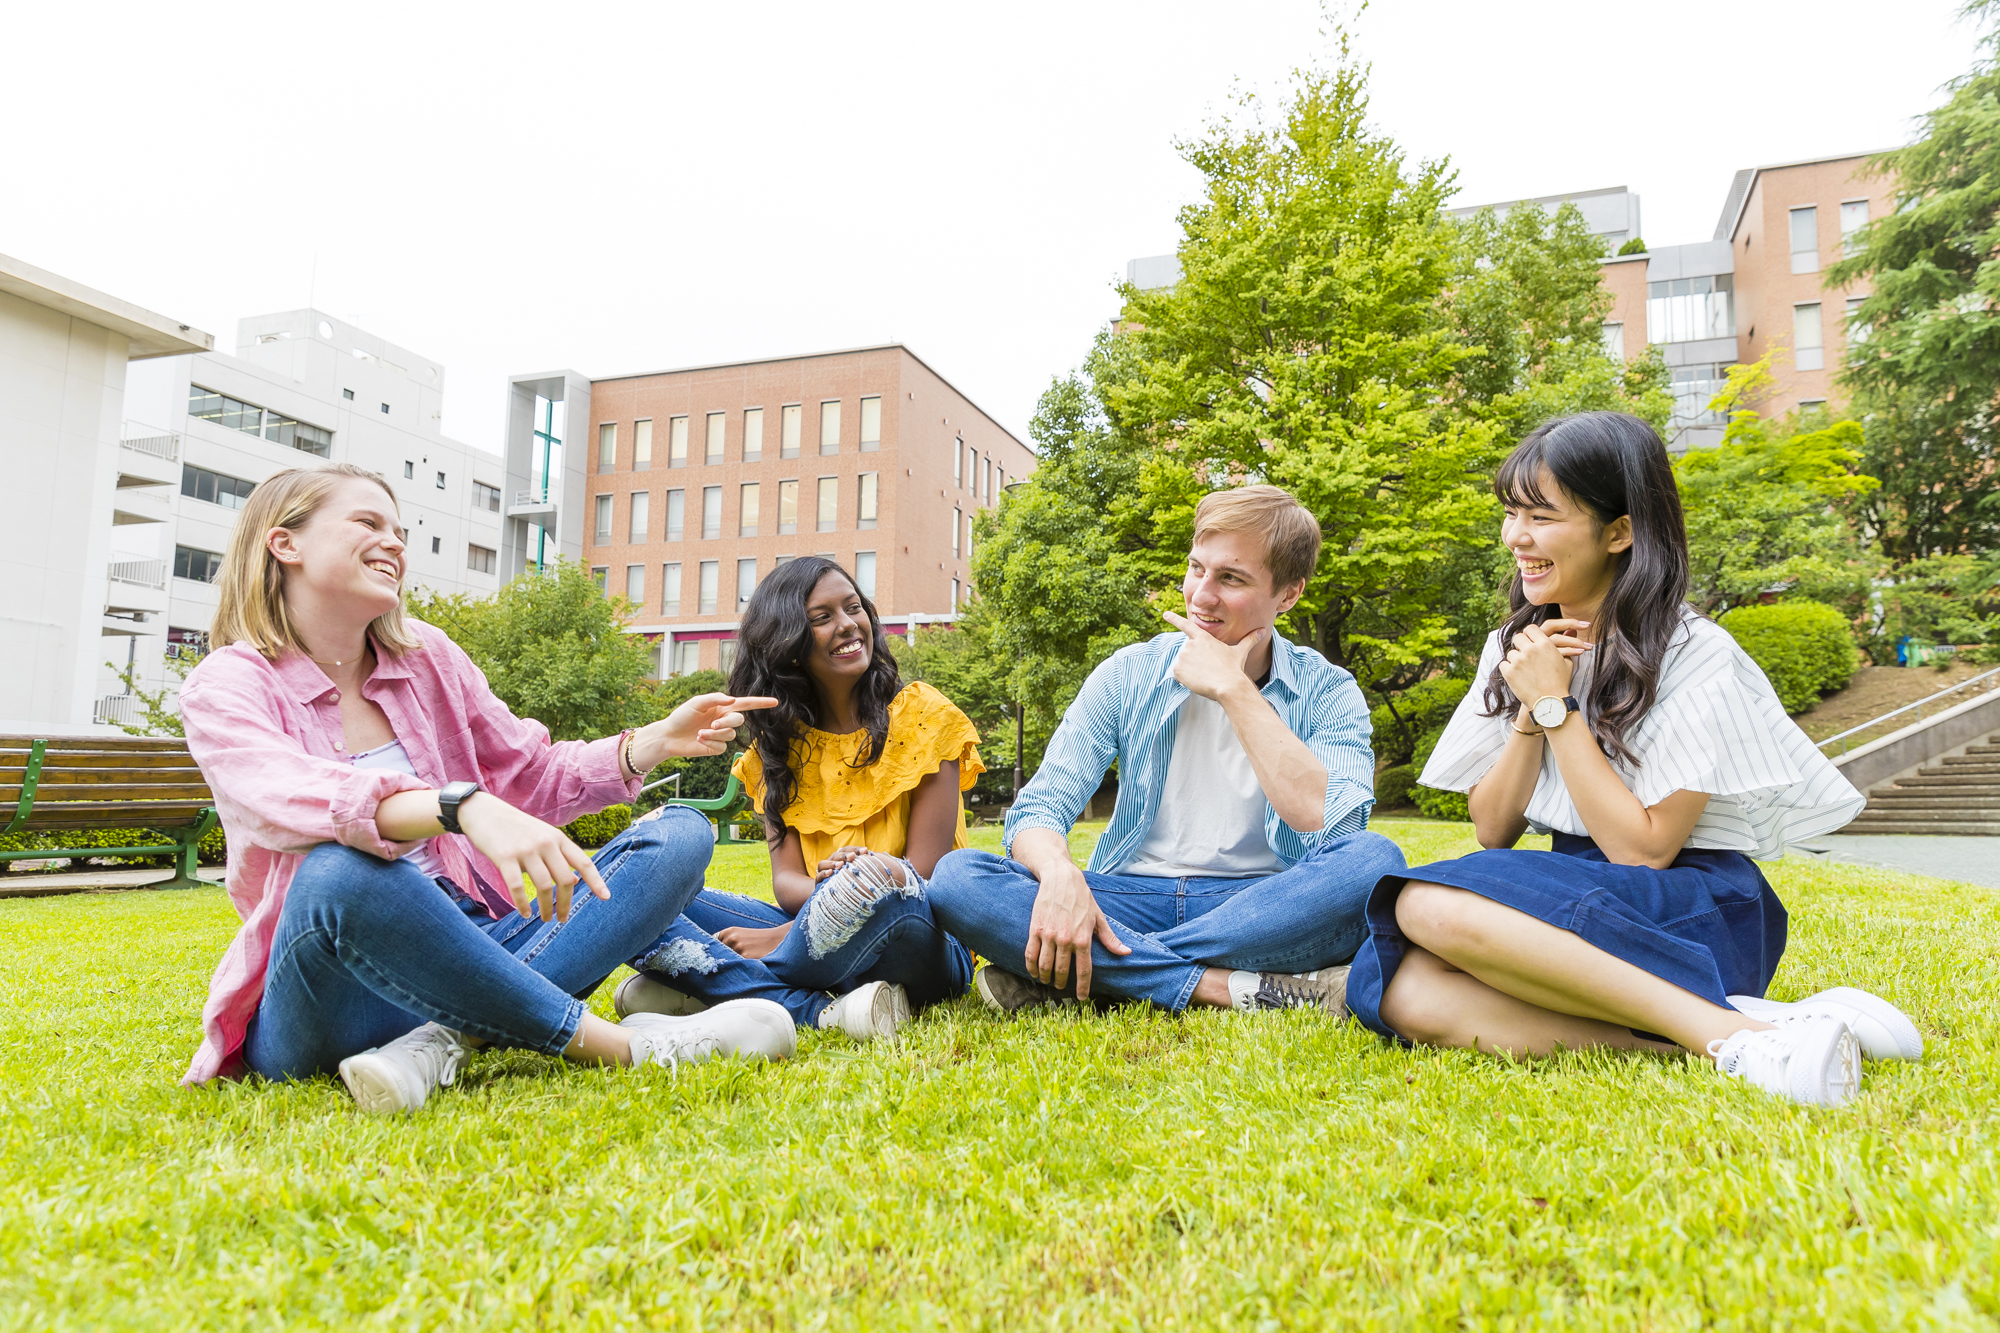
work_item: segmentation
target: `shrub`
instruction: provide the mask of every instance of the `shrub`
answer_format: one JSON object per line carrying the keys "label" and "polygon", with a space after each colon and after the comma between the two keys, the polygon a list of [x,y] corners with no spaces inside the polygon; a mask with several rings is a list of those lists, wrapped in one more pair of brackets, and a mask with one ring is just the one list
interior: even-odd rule
{"label": "shrub", "polygon": [[[1428,787],[1420,784],[1412,786],[1410,793],[1411,802],[1423,813],[1438,818],[1466,821],[1470,818],[1468,801],[1465,794]],[[1439,725],[1422,737],[1415,748],[1413,768],[1419,775],[1443,733],[1444,725]]]}
{"label": "shrub", "polygon": [[1744,605],[1723,614],[1718,621],[1765,673],[1787,712],[1796,714],[1812,706],[1827,691],[1844,687],[1858,668],[1859,656],[1844,618],[1834,608],[1817,602],[1794,601],[1767,605]]}
{"label": "shrub", "polygon": [[626,804],[615,804],[596,813],[583,815],[565,826],[565,832],[580,846],[588,848],[602,847],[633,823],[633,808]]}
{"label": "shrub", "polygon": [[1417,771],[1411,764],[1399,764],[1386,769],[1375,776],[1375,791],[1377,808],[1388,808],[1410,805]]}
{"label": "shrub", "polygon": [[1617,251],[1617,255],[1621,257],[1631,255],[1648,253],[1646,242],[1640,237],[1635,236],[1625,242]]}
{"label": "shrub", "polygon": [[[170,868],[174,862],[171,854],[91,858],[90,849],[152,844],[166,841],[165,835],[153,830],[131,829],[98,829],[22,833],[0,838],[0,851],[46,851],[50,859],[99,860],[120,866]],[[222,864],[226,859],[226,844],[220,823],[197,844],[197,862],[206,865]],[[1,870],[14,863],[0,863]]]}
{"label": "shrub", "polygon": [[1393,696],[1392,700],[1371,710],[1373,746],[1378,756],[1394,766],[1412,763],[1416,742],[1428,733],[1443,728],[1473,682],[1465,678],[1433,677]]}

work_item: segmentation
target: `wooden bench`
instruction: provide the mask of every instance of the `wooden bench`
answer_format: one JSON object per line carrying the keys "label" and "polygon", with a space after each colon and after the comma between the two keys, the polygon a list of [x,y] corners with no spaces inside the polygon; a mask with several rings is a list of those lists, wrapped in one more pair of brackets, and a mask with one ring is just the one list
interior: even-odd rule
{"label": "wooden bench", "polygon": [[174,855],[176,874],[150,888],[189,888],[213,885],[197,876],[197,843],[218,823],[212,794],[183,741],[176,739],[0,736],[0,818],[12,817],[0,833],[6,835],[110,829],[140,829],[158,835],[161,841],[130,846],[73,849],[0,851],[0,860],[78,858],[102,856]]}

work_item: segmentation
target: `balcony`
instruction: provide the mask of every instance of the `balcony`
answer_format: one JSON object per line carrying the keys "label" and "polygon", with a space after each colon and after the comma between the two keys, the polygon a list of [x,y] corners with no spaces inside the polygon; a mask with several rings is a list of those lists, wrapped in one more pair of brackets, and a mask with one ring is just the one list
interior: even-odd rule
{"label": "balcony", "polygon": [[[180,434],[172,432],[160,432],[121,439],[121,448],[152,457],[171,463],[178,461]],[[127,423],[127,428],[132,429],[132,423]]]}
{"label": "balcony", "polygon": [[111,582],[147,589],[165,590],[168,564],[165,560],[155,558],[111,562],[108,567],[108,577]]}
{"label": "balcony", "polygon": [[[128,422],[125,427],[129,435],[120,441],[117,485],[121,488],[177,484],[180,478],[179,453],[181,438],[179,434],[138,427]],[[138,431],[151,431],[141,435]]]}
{"label": "balcony", "polygon": [[98,725],[118,725],[131,724],[135,719],[138,701],[134,695],[113,695],[100,697],[93,711],[93,722]]}
{"label": "balcony", "polygon": [[[159,558],[112,561],[107,568],[107,587],[104,605],[107,633],[137,633],[135,625],[144,624],[148,616],[164,614],[168,607],[167,562]],[[115,626],[109,623],[114,620],[120,623]]]}
{"label": "balcony", "polygon": [[515,493],[507,510],[508,517],[534,517],[554,514],[557,509],[557,501],[553,495],[538,495],[533,491],[520,491]]}
{"label": "balcony", "polygon": [[163,488],[164,482],[140,479],[132,484],[121,484],[113,492],[113,526],[166,522],[170,516],[170,500]]}

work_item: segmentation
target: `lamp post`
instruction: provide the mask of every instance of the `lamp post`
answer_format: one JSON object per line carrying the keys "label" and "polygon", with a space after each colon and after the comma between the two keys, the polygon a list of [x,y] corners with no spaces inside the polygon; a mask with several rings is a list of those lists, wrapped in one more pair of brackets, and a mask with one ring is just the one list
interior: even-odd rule
{"label": "lamp post", "polygon": [[1017,800],[1023,782],[1024,738],[1024,710],[1021,702],[1016,700],[1014,706],[1016,726],[1016,751],[1013,772],[1013,799]]}

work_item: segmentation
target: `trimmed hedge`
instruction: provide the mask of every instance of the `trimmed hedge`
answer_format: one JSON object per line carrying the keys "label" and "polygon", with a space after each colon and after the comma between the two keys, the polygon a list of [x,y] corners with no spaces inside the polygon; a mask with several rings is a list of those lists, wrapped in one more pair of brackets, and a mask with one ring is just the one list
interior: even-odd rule
{"label": "trimmed hedge", "polygon": [[1740,606],[1725,613],[1717,620],[1766,674],[1787,713],[1797,714],[1813,706],[1825,692],[1845,687],[1859,667],[1859,655],[1845,619],[1834,607],[1803,600],[1765,605]]}
{"label": "trimmed hedge", "polygon": [[[47,851],[49,859],[99,860],[118,865],[171,868],[173,861],[171,854],[149,856],[89,857],[89,849],[141,845],[165,841],[164,836],[155,831],[136,829],[101,829],[17,834],[0,838],[0,851]],[[226,842],[219,822],[197,845],[197,862],[204,865],[218,865],[226,862]],[[15,863],[0,863],[0,871],[4,871]]]}
{"label": "trimmed hedge", "polygon": [[581,816],[564,827],[566,832],[580,847],[595,848],[603,846],[633,823],[633,807],[627,804],[615,804],[596,813]]}
{"label": "trimmed hedge", "polygon": [[[1473,683],[1467,678],[1433,677],[1395,695],[1395,716],[1386,703],[1371,709],[1372,740],[1376,754],[1393,765],[1411,764],[1415,746],[1425,735],[1444,726]],[[1397,716],[1408,729],[1407,739],[1397,724]]]}
{"label": "trimmed hedge", "polygon": [[1411,804],[1417,769],[1408,763],[1389,767],[1375,776],[1375,792],[1377,808],[1399,807]]}
{"label": "trimmed hedge", "polygon": [[[1468,798],[1464,793],[1443,790],[1415,784],[1410,791],[1411,802],[1423,813],[1438,818],[1460,821],[1470,821]],[[1416,746],[1413,765],[1415,772],[1420,773],[1442,735],[1445,728],[1441,725],[1423,736]]]}

